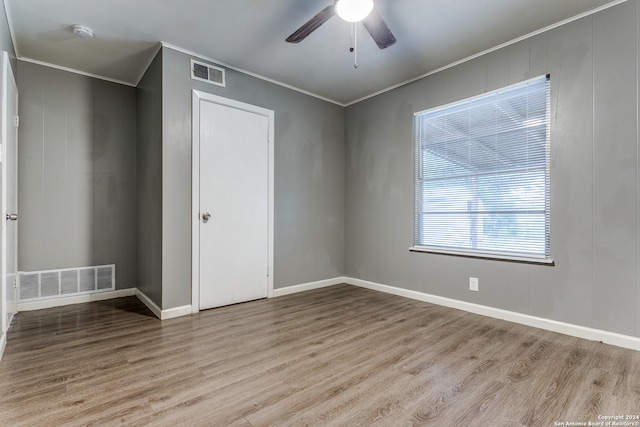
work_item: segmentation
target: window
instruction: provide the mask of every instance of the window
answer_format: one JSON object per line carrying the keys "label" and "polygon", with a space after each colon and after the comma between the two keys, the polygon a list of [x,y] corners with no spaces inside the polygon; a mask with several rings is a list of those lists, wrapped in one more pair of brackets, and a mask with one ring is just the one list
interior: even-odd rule
{"label": "window", "polygon": [[550,137],[550,77],[546,76],[479,96],[414,114],[415,158],[415,199],[414,250],[450,253],[454,254],[550,263],[550,220],[549,216],[550,202],[549,141]]}

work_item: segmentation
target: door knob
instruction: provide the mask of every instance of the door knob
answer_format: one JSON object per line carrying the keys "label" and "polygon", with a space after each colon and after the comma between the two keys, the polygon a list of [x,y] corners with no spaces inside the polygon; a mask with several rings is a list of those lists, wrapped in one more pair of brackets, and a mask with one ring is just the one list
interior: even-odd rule
{"label": "door knob", "polygon": [[6,214],[6,220],[9,221],[9,220],[13,221],[17,221],[18,219],[18,215],[16,214]]}
{"label": "door knob", "polygon": [[206,212],[202,214],[202,218],[204,222],[208,221],[211,217],[211,214],[208,212]]}

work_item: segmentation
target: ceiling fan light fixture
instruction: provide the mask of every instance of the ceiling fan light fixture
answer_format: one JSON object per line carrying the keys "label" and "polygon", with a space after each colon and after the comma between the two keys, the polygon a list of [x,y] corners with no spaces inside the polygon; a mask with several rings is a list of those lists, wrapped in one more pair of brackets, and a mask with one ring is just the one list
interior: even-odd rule
{"label": "ceiling fan light fixture", "polygon": [[374,8],[374,0],[337,0],[335,4],[335,12],[340,18],[348,22],[359,22],[368,16]]}

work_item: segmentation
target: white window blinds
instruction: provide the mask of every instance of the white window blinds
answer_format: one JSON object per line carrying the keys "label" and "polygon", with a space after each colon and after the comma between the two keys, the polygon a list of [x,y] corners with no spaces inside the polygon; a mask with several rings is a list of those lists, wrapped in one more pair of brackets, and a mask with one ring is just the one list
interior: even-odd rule
{"label": "white window blinds", "polygon": [[494,92],[415,114],[414,118],[415,152],[415,203],[414,248],[483,256],[549,260],[550,223],[549,166],[550,78],[546,76]]}

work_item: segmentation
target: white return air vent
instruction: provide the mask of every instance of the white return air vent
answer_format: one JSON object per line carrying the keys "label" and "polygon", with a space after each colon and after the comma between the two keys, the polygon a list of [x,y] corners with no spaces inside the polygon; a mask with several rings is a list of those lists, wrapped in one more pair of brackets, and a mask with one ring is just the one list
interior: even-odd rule
{"label": "white return air vent", "polygon": [[41,271],[23,272],[19,273],[19,302],[29,302],[48,299],[73,296],[115,290],[115,265],[96,266],[76,268]]}
{"label": "white return air vent", "polygon": [[225,71],[224,69],[191,59],[191,78],[195,80],[201,81],[225,87],[226,86],[225,79]]}

